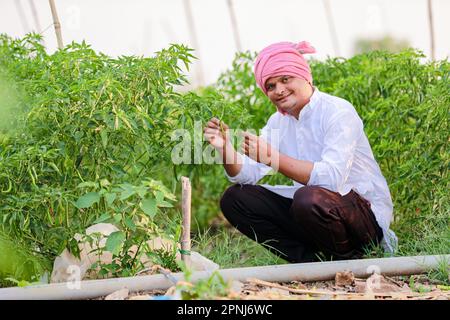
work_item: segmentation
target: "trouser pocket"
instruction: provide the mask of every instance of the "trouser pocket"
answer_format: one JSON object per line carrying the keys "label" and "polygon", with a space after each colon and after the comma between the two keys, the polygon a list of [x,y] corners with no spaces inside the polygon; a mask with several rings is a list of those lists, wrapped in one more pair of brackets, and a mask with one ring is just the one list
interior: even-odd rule
{"label": "trouser pocket", "polygon": [[352,205],[347,207],[342,213],[342,217],[345,222],[350,238],[350,239],[356,248],[360,248],[367,245],[379,243],[382,237],[382,231],[377,222],[374,213],[372,212],[370,202],[363,198],[354,191],[352,190],[348,196],[350,197],[349,201]]}

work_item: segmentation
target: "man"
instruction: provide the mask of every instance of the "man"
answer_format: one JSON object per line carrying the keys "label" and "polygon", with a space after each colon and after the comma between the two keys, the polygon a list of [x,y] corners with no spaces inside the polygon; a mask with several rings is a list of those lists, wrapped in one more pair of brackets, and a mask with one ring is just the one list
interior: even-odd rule
{"label": "man", "polygon": [[[317,261],[319,251],[329,259],[348,259],[361,258],[367,246],[381,243],[386,250],[392,252],[396,244],[396,236],[389,228],[392,217],[393,206],[388,186],[373,155],[360,118],[352,105],[346,100],[321,92],[314,86],[310,68],[302,54],[316,52],[307,42],[294,43],[280,42],[271,45],[262,50],[256,59],[254,71],[257,84],[277,108],[277,112],[270,117],[260,137],[245,132],[242,153],[238,153],[232,145],[227,125],[214,118],[209,121],[204,131],[205,138],[216,148],[222,157],[226,175],[231,182],[236,183],[225,191],[220,202],[222,212],[232,225],[244,234],[290,262],[302,262]],[[292,186],[272,186],[255,184],[273,168],[294,181]],[[276,130],[278,139],[272,137]]]}

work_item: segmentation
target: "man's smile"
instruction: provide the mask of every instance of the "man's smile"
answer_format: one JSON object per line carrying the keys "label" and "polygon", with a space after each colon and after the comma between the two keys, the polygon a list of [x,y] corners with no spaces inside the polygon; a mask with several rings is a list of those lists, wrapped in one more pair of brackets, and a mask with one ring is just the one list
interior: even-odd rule
{"label": "man's smile", "polygon": [[291,94],[290,92],[289,94],[285,96],[278,99],[277,102],[285,102],[285,101]]}

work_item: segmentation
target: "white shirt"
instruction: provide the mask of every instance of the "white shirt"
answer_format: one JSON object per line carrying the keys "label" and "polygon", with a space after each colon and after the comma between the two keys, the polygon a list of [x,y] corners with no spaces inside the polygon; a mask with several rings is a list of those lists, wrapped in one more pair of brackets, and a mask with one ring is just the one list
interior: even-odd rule
{"label": "white shirt", "polygon": [[[308,185],[319,186],[344,195],[353,190],[370,202],[372,210],[380,227],[383,231],[383,238],[382,245],[386,251],[393,253],[397,245],[397,238],[389,226],[393,218],[393,206],[388,186],[374,157],[367,138],[363,129],[363,123],[353,106],[347,100],[321,92],[316,87],[309,102],[301,111],[298,120],[290,115],[283,115],[277,112],[272,115],[260,133],[263,138],[281,153],[296,159],[311,161],[314,165]],[[273,168],[257,162],[242,154],[243,165],[241,170],[236,176],[230,177],[225,170],[225,174],[232,183],[247,184],[255,185],[262,177],[270,172]],[[292,185],[280,185],[274,186],[265,184],[261,186],[284,197],[293,198],[295,191],[305,185],[292,180]],[[274,140],[274,136],[274,128],[280,138]]]}

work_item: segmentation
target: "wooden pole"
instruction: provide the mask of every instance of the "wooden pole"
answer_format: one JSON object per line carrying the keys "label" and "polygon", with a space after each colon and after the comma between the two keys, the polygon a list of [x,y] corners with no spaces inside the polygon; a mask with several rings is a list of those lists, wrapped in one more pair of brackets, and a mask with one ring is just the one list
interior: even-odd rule
{"label": "wooden pole", "polygon": [[340,49],[335,25],[330,5],[329,0],[323,0],[323,4],[324,6],[328,24],[330,35],[335,53],[336,56],[340,56]]}
{"label": "wooden pole", "polygon": [[194,21],[191,8],[191,4],[190,0],[182,0],[184,7],[186,15],[188,26],[190,33],[191,40],[195,50],[196,50],[196,55],[199,60],[197,62],[197,69],[196,76],[197,80],[200,85],[203,85],[204,81],[203,76],[203,72],[200,58],[199,45],[196,32]]}
{"label": "wooden pole", "polygon": [[191,211],[191,186],[189,178],[185,177],[181,177],[182,187],[182,229],[181,252],[181,259],[185,262],[186,266],[190,267],[190,256],[191,244],[190,233]]}
{"label": "wooden pole", "polygon": [[61,49],[63,48],[63,43],[61,31],[61,24],[60,24],[54,0],[49,0],[49,2],[51,9],[53,20],[56,36],[57,38],[58,48]]}
{"label": "wooden pole", "polygon": [[432,0],[428,0],[427,2],[428,8],[428,18],[429,22],[430,38],[431,56],[432,60],[435,60],[435,47],[434,28],[433,16],[432,7]]}
{"label": "wooden pole", "polygon": [[230,16],[231,23],[233,31],[234,38],[236,49],[237,51],[241,52],[242,50],[241,44],[238,27],[237,26],[237,21],[236,17],[232,0],[227,0],[227,3]]}

